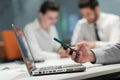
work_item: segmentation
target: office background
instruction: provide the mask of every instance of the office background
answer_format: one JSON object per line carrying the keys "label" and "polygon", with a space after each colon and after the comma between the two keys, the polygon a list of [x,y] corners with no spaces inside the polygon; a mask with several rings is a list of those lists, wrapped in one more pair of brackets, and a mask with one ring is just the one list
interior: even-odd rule
{"label": "office background", "polygon": [[[35,17],[36,19],[38,15],[38,10],[40,6],[45,0],[0,0],[0,31],[8,29],[11,29],[11,24],[13,23],[19,26],[23,27],[28,23],[34,21]],[[72,35],[73,31],[75,27],[75,25],[77,22],[81,17],[80,12],[79,14],[79,10],[77,6],[78,2],[78,0],[52,0],[50,1],[55,1],[60,3],[61,5],[60,15],[59,20],[57,24],[57,29],[59,33],[59,35],[62,40],[66,40],[69,41]],[[120,10],[118,10],[119,8],[118,9],[120,2],[120,0],[99,0],[101,9],[102,11],[115,14],[118,15],[120,15]],[[0,39],[1,41],[1,36]]]}

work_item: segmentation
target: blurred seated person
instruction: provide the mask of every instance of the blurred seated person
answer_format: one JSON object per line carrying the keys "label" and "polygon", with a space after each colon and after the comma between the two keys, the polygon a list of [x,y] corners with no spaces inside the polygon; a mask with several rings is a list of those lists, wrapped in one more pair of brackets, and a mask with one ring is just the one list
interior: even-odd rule
{"label": "blurred seated person", "polygon": [[56,59],[60,58],[59,54],[58,54],[60,47],[60,45],[52,39],[55,37],[58,38],[58,35],[55,25],[58,19],[59,13],[59,6],[58,4],[54,2],[47,1],[45,2],[44,2],[40,8],[39,12],[39,16],[38,19],[37,19],[33,22],[26,25],[24,29],[25,34],[30,45],[31,50],[34,58],[36,61],[41,60],[52,59]]}
{"label": "blurred seated person", "polygon": [[82,13],[83,19],[79,20],[74,31],[73,37],[72,38],[71,45],[75,45],[80,42],[84,43],[85,45],[91,49],[103,46],[110,44],[112,44],[120,42],[120,20],[118,16],[112,14],[104,13],[100,11],[99,4],[97,0],[80,0],[79,5],[81,15]]}

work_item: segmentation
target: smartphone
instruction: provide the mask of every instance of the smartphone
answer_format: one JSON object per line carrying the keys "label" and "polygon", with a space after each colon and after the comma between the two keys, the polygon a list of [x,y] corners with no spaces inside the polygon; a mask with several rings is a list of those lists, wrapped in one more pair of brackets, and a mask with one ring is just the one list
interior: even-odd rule
{"label": "smartphone", "polygon": [[62,45],[60,46],[63,46],[65,50],[69,48],[70,50],[70,54],[71,56],[74,51],[78,56],[79,54],[80,53],[76,50],[72,49],[69,45],[64,43],[64,42],[61,41],[56,38],[53,39],[60,44]]}

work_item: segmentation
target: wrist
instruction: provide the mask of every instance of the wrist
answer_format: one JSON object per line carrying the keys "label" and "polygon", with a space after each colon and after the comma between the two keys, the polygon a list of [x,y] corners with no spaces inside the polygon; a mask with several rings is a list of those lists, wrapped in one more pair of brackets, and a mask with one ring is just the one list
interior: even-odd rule
{"label": "wrist", "polygon": [[91,49],[90,54],[90,61],[91,63],[95,63],[96,61],[95,55]]}

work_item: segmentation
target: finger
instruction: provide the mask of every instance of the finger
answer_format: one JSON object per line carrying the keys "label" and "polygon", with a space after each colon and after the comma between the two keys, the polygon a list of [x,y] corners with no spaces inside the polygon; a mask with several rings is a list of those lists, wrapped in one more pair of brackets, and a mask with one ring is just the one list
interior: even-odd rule
{"label": "finger", "polygon": [[83,43],[80,43],[76,45],[76,50],[80,51],[83,46]]}
{"label": "finger", "polygon": [[75,52],[74,52],[72,57],[75,62],[78,63],[79,61],[79,56],[77,56]]}
{"label": "finger", "polygon": [[76,46],[82,47],[81,46],[85,43],[82,42],[80,44],[79,42]]}
{"label": "finger", "polygon": [[82,42],[78,44],[77,45],[77,46],[82,47],[82,46],[86,46],[86,43]]}
{"label": "finger", "polygon": [[59,54],[61,54],[65,53],[65,50],[61,49],[59,50]]}
{"label": "finger", "polygon": [[75,48],[74,46],[74,50],[78,50],[78,49],[77,45]]}
{"label": "finger", "polygon": [[74,59],[75,61],[76,55],[76,53],[74,51],[71,57],[73,61]]}
{"label": "finger", "polygon": [[81,43],[77,45],[77,46],[78,49],[76,50],[86,52],[88,50],[85,44],[83,43]]}
{"label": "finger", "polygon": [[77,63],[79,62],[79,58],[77,57],[73,60]]}
{"label": "finger", "polygon": [[80,61],[81,55],[76,55],[75,62],[79,63]]}
{"label": "finger", "polygon": [[69,55],[70,51],[69,47],[66,51],[66,54]]}

